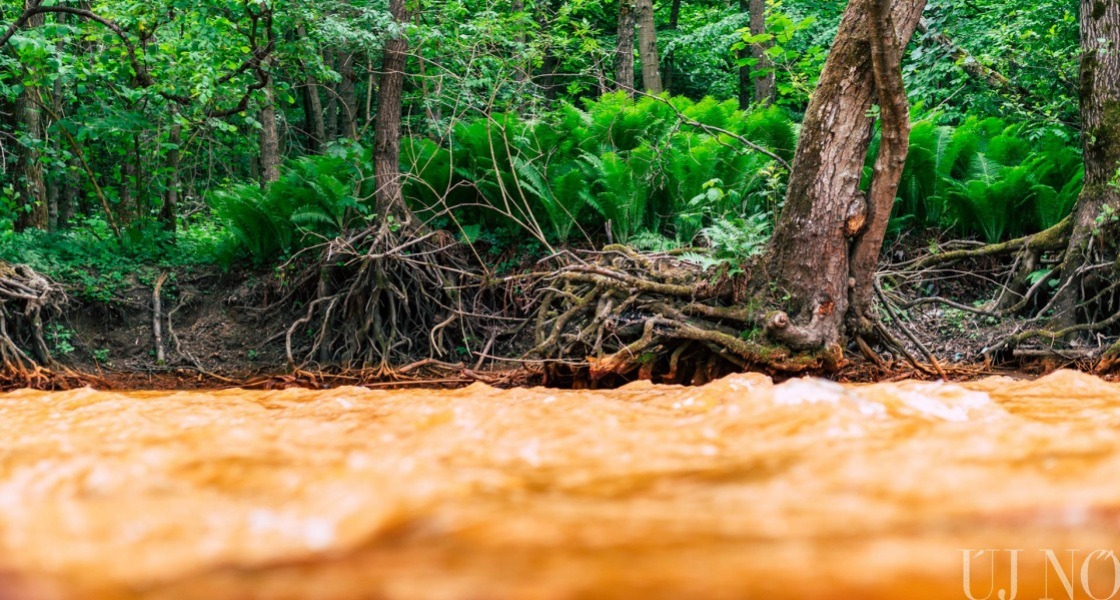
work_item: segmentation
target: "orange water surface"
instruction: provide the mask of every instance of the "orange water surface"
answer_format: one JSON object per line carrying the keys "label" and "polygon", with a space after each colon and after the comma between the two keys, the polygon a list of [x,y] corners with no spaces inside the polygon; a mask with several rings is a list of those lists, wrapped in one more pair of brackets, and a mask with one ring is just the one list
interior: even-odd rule
{"label": "orange water surface", "polygon": [[456,391],[370,391],[365,389],[185,392],[13,392],[0,398],[0,598],[396,599],[775,598],[838,599],[909,598],[1025,598],[1106,598],[1117,576],[1109,551],[1120,553],[1120,386],[1066,370],[1033,382],[997,378],[964,385],[909,382],[853,387],[806,379],[775,385],[761,375],[736,375],[698,389],[635,383],[616,391],[498,390],[479,384]]}

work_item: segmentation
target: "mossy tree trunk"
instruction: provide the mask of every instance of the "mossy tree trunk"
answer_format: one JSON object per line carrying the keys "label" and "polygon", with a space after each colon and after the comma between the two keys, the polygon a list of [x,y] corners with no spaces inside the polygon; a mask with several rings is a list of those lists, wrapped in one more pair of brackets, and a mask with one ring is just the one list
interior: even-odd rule
{"label": "mossy tree trunk", "polygon": [[1100,233],[1116,230],[1116,221],[1120,216],[1120,191],[1114,184],[1120,164],[1120,52],[1120,0],[1081,0],[1080,18],[1082,54],[1080,78],[1080,93],[1085,173],[1084,187],[1073,212],[1073,230],[1060,268],[1062,277],[1055,300],[1052,328],[1062,329],[1079,322],[1089,322],[1109,316],[1100,314],[1094,302],[1087,302],[1103,282],[1086,268],[1103,249],[1110,256],[1116,255],[1115,241]]}
{"label": "mossy tree trunk", "polygon": [[[862,320],[874,269],[901,172],[908,130],[906,101],[901,82],[900,65],[901,51],[911,38],[925,5],[925,0],[851,0],[805,117],[784,208],[757,277],[768,299],[767,306],[778,306],[764,318],[769,339],[801,352],[822,352],[826,363],[840,360],[849,322]],[[875,102],[883,106],[884,154],[876,164],[871,203],[860,190],[861,174],[873,132],[873,120],[868,113]]]}
{"label": "mossy tree trunk", "polygon": [[[15,104],[16,120],[18,125],[24,132],[29,142],[18,146],[17,187],[19,198],[20,212],[16,224],[19,229],[33,228],[40,229],[47,229],[48,223],[47,191],[42,163],[40,159],[40,146],[44,139],[45,123],[42,107],[43,97],[41,88],[34,85],[25,85]],[[38,14],[28,20],[26,26],[30,28],[39,27],[44,24],[44,15]],[[24,8],[32,6],[26,3]]]}

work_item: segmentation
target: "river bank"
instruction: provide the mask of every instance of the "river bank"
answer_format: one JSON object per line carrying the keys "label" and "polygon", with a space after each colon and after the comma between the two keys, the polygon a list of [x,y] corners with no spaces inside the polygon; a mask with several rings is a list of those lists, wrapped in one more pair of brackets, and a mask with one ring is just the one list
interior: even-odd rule
{"label": "river bank", "polygon": [[[502,387],[537,385],[576,389],[616,387],[635,380],[701,385],[735,372],[756,369],[694,344],[688,353],[653,346],[626,361],[607,367],[608,360],[566,355],[551,359],[532,354],[533,335],[521,324],[534,317],[518,312],[529,292],[517,286],[521,300],[509,300],[514,288],[509,284],[485,296],[482,302],[505,303],[506,309],[487,307],[494,315],[508,309],[506,322],[490,322],[489,342],[474,340],[475,347],[446,348],[439,357],[416,353],[386,367],[361,370],[331,368],[311,360],[294,367],[289,360],[292,347],[301,357],[321,334],[322,324],[306,321],[306,305],[314,299],[298,295],[297,271],[257,270],[192,266],[148,270],[113,279],[93,272],[56,283],[67,299],[43,319],[43,341],[56,365],[39,377],[12,379],[3,388],[67,389],[87,385],[101,389],[208,389],[226,386],[265,389],[292,387],[320,388],[353,385],[377,387],[459,387],[479,382]],[[907,379],[969,381],[996,374],[1040,375],[1065,367],[1108,376],[1112,365],[1089,354],[1016,350],[993,359],[985,350],[1019,326],[1014,320],[999,321],[958,308],[931,303],[913,308],[905,321],[894,321],[892,327],[915,335],[903,356],[889,350],[869,353],[851,349],[836,369],[811,368],[792,372],[758,369],[780,380],[804,374],[823,376],[842,382],[869,382]],[[988,292],[959,282],[943,282],[933,293],[954,299],[956,306],[978,305]]]}

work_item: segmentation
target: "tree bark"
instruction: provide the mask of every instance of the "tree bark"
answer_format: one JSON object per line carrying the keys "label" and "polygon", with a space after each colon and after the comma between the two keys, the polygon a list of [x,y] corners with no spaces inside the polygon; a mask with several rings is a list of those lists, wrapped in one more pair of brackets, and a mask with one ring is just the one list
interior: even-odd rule
{"label": "tree bark", "polygon": [[1120,45],[1120,0],[1082,0],[1080,18],[1082,56],[1080,74],[1080,97],[1085,174],[1084,187],[1073,212],[1073,231],[1061,266],[1062,280],[1054,305],[1055,309],[1051,327],[1057,329],[1095,318],[1092,314],[1079,314],[1079,305],[1084,301],[1085,278],[1078,269],[1088,263],[1104,241],[1099,235],[1101,230],[1117,227],[1109,215],[1120,215],[1120,193],[1112,183],[1120,166],[1120,55],[1116,50]]}
{"label": "tree bark", "polygon": [[[337,139],[339,128],[339,114],[341,110],[341,105],[339,91],[339,85],[328,84],[324,86],[327,91],[328,102],[325,108],[325,128],[327,136],[326,143]],[[332,50],[328,50],[323,53],[324,62],[333,69],[338,70],[337,56],[336,52]]]}
{"label": "tree bark", "polygon": [[[66,176],[66,172],[50,177],[47,182],[47,201],[48,221],[47,226],[50,231],[55,231],[59,228],[60,209],[59,211],[60,198]],[[60,119],[63,113],[62,80],[59,76],[54,82],[51,101],[53,116]],[[59,156],[61,151],[61,143],[60,136],[54,135],[51,139],[52,152],[55,156]],[[68,16],[64,13],[60,13],[56,17],[58,23],[65,26]],[[56,44],[56,52],[61,56],[65,48],[63,40],[59,40]]]}
{"label": "tree bark", "polygon": [[[878,256],[877,233],[867,229],[869,223],[889,216],[891,181],[896,172],[897,151],[887,155],[890,164],[881,164],[877,176],[885,179],[872,187],[878,207],[871,211],[858,186],[872,135],[873,123],[867,114],[876,96],[876,82],[881,79],[883,97],[898,93],[898,64],[883,51],[891,44],[884,44],[886,34],[876,37],[873,33],[880,27],[889,33],[891,24],[872,23],[870,0],[852,0],[847,8],[804,121],[783,211],[763,262],[763,283],[781,309],[765,316],[768,337],[797,351],[823,351],[827,361],[840,360],[851,286],[865,275],[851,267],[853,250],[862,261],[869,255]],[[927,0],[882,0],[890,4],[875,8],[891,18],[898,49],[906,47]],[[896,135],[906,128],[904,124],[884,123]],[[898,119],[893,106],[883,118]],[[878,48],[876,60],[872,56],[872,41]]]}
{"label": "tree bark", "polygon": [[901,71],[902,50],[890,10],[890,0],[868,0],[870,11],[873,76],[880,106],[881,141],[878,155],[875,162],[872,182],[868,195],[866,226],[853,238],[850,269],[851,275],[851,290],[848,329],[860,334],[870,334],[876,320],[874,313],[874,280],[882,247],[908,154],[910,129],[909,106]]}
{"label": "tree bark", "polygon": [[[751,106],[754,95],[752,71],[752,66],[745,64],[741,64],[738,70],[738,101],[740,110],[746,110]],[[755,50],[753,45],[740,49],[738,57],[741,61],[755,56]],[[739,8],[740,12],[749,15],[751,0],[739,0]],[[751,26],[751,33],[754,34],[753,30],[754,20],[752,19],[748,22]]]}
{"label": "tree bark", "polygon": [[618,89],[633,94],[635,83],[634,60],[635,12],[634,0],[619,0],[619,11],[617,44],[615,54],[616,84]]}
{"label": "tree bark", "polygon": [[[514,68],[514,80],[518,83],[524,83],[528,78],[528,65],[520,62],[520,57],[516,57],[514,62],[518,64]],[[522,24],[518,24],[515,36],[515,41],[519,53],[524,52],[525,45],[527,41],[527,37],[525,28]],[[511,0],[511,11],[521,19],[525,10],[524,0]]]}
{"label": "tree bark", "polygon": [[[557,74],[562,64],[561,58],[557,54],[556,46],[553,42],[553,31],[554,20],[563,0],[540,0],[534,4],[536,9],[534,18],[537,22],[536,37],[544,43],[543,54],[540,67],[533,79],[548,100],[554,100],[560,91],[564,89],[564,82]],[[621,0],[625,2],[633,0]]]}
{"label": "tree bark", "polygon": [[178,121],[178,110],[173,108],[171,112],[172,122],[168,139],[170,147],[167,158],[168,178],[166,190],[160,213],[160,220],[163,227],[166,231],[175,232],[177,227],[177,214],[179,199],[179,189],[181,185],[180,171],[181,163],[182,125]]}
{"label": "tree bark", "polygon": [[[663,71],[663,83],[666,90],[672,92],[676,66],[675,67],[674,53],[670,50],[665,59],[665,65]],[[669,32],[678,30],[681,5],[681,0],[672,0],[670,11],[670,17],[668,27]]]}
{"label": "tree bark", "polygon": [[[768,106],[776,99],[776,78],[773,69],[774,65],[766,53],[772,46],[771,42],[751,45],[751,56],[757,60],[754,69],[758,71],[765,71],[765,74],[754,78],[754,99],[760,106]],[[766,11],[766,0],[749,0],[750,26],[751,35],[761,35],[766,33],[765,15]]]}
{"label": "tree bark", "polygon": [[647,93],[660,94],[663,90],[658,53],[656,30],[652,0],[636,0],[635,5],[638,30],[638,45],[642,68],[642,76],[643,88]]}
{"label": "tree bark", "polygon": [[259,148],[261,186],[263,187],[279,179],[280,152],[274,89],[271,81],[263,88],[264,102],[259,113],[259,120],[261,124]]}
{"label": "tree bark", "polygon": [[[401,32],[387,39],[385,45],[377,113],[374,126],[375,130],[374,165],[377,188],[376,201],[378,214],[386,217],[391,216],[403,222],[409,221],[410,214],[404,203],[400,169],[400,144],[402,121],[402,100],[408,43]],[[389,6],[392,17],[402,32],[409,20],[409,14],[404,0],[390,0]]]}
{"label": "tree bark", "polygon": [[339,118],[340,124],[339,135],[346,138],[357,141],[358,136],[357,120],[358,110],[356,86],[356,78],[354,66],[355,60],[355,55],[349,52],[345,52],[340,55],[339,70],[341,80],[339,84],[340,106]]}
{"label": "tree bark", "polygon": [[[305,72],[304,81],[304,93],[305,127],[309,141],[308,146],[309,151],[313,153],[320,153],[327,140],[322,101],[320,97],[319,86],[315,77],[306,71],[305,65],[301,65]],[[306,28],[300,24],[297,28],[297,35],[302,39],[307,37]]]}
{"label": "tree bark", "polygon": [[[44,120],[41,108],[43,100],[41,88],[29,84],[22,91],[17,99],[15,107],[16,119],[30,141],[30,145],[18,144],[17,174],[17,186],[20,210],[16,224],[18,231],[29,228],[48,229],[48,204],[47,191],[39,148],[44,139]],[[28,20],[27,28],[35,28],[44,24],[44,15],[37,15]]]}

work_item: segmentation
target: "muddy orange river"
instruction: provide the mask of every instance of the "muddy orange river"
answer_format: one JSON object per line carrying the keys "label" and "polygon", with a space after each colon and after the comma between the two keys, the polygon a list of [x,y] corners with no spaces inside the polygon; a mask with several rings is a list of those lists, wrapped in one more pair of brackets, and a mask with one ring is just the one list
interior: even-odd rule
{"label": "muddy orange river", "polygon": [[107,393],[83,390],[62,393],[16,392],[0,396],[0,598],[398,599],[729,598],[869,599],[876,598],[1108,598],[1120,581],[1120,387],[1075,372],[1060,372],[1031,383],[999,378],[964,385],[910,382],[853,387],[806,379],[776,385],[759,375],[733,376],[698,389],[637,383],[615,391],[497,390],[479,384],[456,391],[326,390]]}

